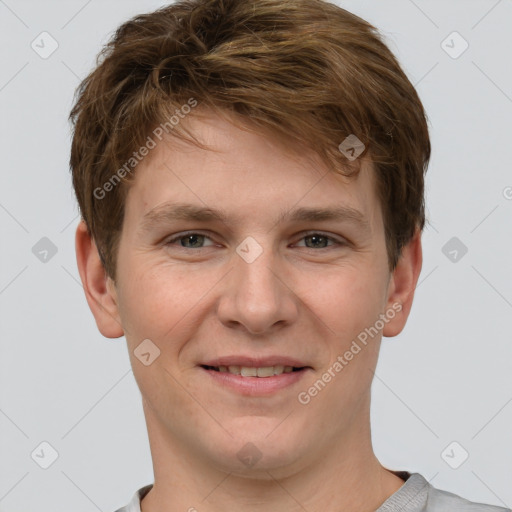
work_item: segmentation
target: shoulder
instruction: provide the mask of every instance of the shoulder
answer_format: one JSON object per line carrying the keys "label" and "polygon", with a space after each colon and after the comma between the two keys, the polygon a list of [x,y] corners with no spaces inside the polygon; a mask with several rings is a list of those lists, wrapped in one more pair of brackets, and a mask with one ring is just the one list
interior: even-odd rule
{"label": "shoulder", "polygon": [[453,493],[443,490],[435,488],[420,475],[416,473],[414,475],[417,479],[422,478],[428,489],[426,503],[425,512],[511,512],[510,509],[477,502],[473,502]]}
{"label": "shoulder", "polygon": [[154,484],[149,484],[142,487],[135,492],[132,497],[130,501],[127,505],[116,510],[115,512],[141,512],[140,503],[146,494],[150,491]]}
{"label": "shoulder", "polygon": [[427,512],[442,512],[446,511],[461,512],[511,512],[510,509],[467,500],[457,495],[444,490],[440,490],[430,486],[427,504]]}

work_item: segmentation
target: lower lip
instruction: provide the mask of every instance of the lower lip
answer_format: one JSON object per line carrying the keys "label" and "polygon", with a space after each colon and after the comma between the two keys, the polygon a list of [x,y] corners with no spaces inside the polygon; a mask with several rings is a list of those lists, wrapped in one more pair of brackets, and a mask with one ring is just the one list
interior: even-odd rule
{"label": "lower lip", "polygon": [[270,377],[245,377],[227,372],[221,372],[200,367],[201,370],[209,374],[214,381],[220,384],[244,395],[253,396],[261,396],[268,395],[292,385],[302,379],[309,369],[306,368],[302,370],[288,373],[284,373]]}

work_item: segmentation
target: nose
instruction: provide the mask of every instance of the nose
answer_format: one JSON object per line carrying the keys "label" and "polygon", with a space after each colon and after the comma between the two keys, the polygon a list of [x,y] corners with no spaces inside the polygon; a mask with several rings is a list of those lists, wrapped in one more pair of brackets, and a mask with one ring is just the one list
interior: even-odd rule
{"label": "nose", "polygon": [[223,281],[223,287],[217,313],[221,322],[231,328],[241,328],[254,335],[262,335],[271,333],[275,330],[291,324],[298,319],[298,297],[294,294],[292,284],[283,271],[284,263],[279,260],[272,250],[267,248],[253,261],[245,258],[236,253],[233,258],[233,267]]}

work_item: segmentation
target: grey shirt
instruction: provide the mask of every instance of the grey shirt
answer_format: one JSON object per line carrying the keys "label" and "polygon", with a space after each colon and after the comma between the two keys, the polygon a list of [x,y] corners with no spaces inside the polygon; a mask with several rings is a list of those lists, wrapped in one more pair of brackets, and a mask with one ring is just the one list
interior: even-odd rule
{"label": "grey shirt", "polygon": [[[512,512],[511,509],[471,502],[459,496],[446,491],[437,489],[430,484],[421,474],[402,471],[393,472],[405,481],[401,488],[393,494],[378,508],[376,512]],[[115,512],[141,512],[140,502],[152,487],[152,483],[139,489],[133,496],[129,504]]]}

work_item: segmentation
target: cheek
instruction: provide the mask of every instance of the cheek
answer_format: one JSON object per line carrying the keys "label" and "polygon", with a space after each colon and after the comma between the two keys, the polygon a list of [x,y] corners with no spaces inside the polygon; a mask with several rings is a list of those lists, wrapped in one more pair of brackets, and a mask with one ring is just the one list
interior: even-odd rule
{"label": "cheek", "polygon": [[380,345],[380,334],[370,330],[379,318],[383,304],[382,298],[384,293],[383,283],[369,273],[365,275],[354,271],[354,275],[345,274],[343,278],[339,277],[328,280],[329,286],[321,291],[317,288],[315,294],[310,297],[310,307],[322,320],[325,326],[322,349],[329,355],[323,359],[322,368],[311,378],[304,390],[311,400],[311,407],[318,416],[333,417],[332,425],[339,424],[339,419],[346,417],[346,410],[355,410],[363,406],[368,394],[377,362]]}
{"label": "cheek", "polygon": [[345,267],[322,278],[321,282],[311,283],[307,291],[308,305],[336,338],[343,340],[343,344],[347,343],[362,330],[374,323],[382,309],[385,288],[382,276],[376,274],[369,268],[365,271],[360,268],[351,268]]}
{"label": "cheek", "polygon": [[135,260],[125,267],[128,271],[123,277],[123,283],[122,293],[119,299],[120,313],[123,325],[127,332],[126,336],[131,344],[136,344],[140,340],[147,338],[154,339],[159,346],[171,337],[176,337],[176,333],[183,329],[187,318],[204,293],[205,281],[193,273],[175,265],[149,265],[145,262]]}
{"label": "cheek", "polygon": [[[181,379],[180,368],[177,364],[179,355],[197,324],[198,303],[204,293],[205,280],[197,280],[198,276],[185,271],[177,266],[161,265],[157,267],[134,261],[127,279],[125,278],[120,307],[122,322],[126,330],[125,334],[134,375],[142,394],[151,406],[154,412],[163,417],[176,418],[176,411],[187,411],[186,415],[190,422],[199,414],[190,402],[190,397],[179,383]],[[137,356],[145,352],[149,352],[151,361],[147,365]],[[143,340],[150,340],[156,347],[150,344],[143,345]]]}

